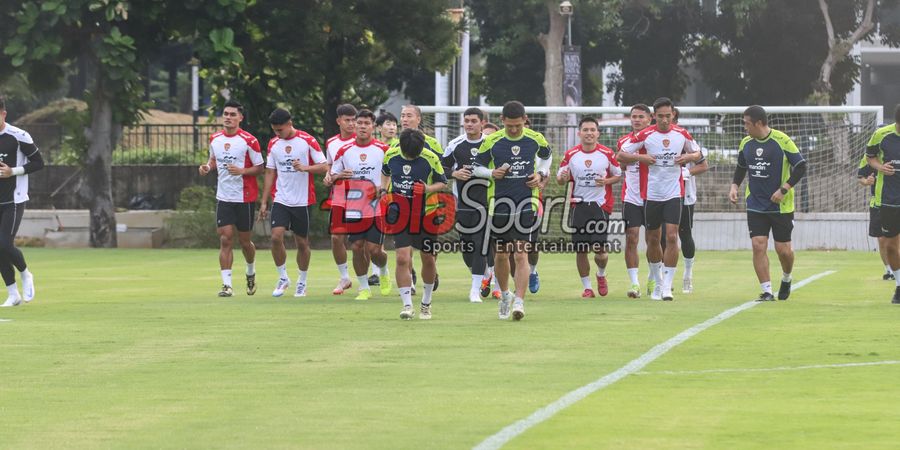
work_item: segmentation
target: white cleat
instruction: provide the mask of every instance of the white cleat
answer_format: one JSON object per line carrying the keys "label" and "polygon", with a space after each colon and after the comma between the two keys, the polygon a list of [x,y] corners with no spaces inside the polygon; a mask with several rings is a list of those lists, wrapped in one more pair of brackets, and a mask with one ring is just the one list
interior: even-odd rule
{"label": "white cleat", "polygon": [[664,288],[662,294],[662,300],[665,301],[673,301],[674,299],[673,293],[671,288]]}
{"label": "white cleat", "polygon": [[662,292],[662,288],[658,283],[657,285],[653,290],[651,294],[651,300],[662,300],[663,298]]}
{"label": "white cleat", "polygon": [[518,300],[514,302],[512,310],[512,317],[514,321],[518,321],[522,320],[525,316],[524,305],[524,301]]}
{"label": "white cleat", "polygon": [[7,299],[0,307],[13,307],[18,306],[21,302],[22,300],[18,293],[14,294],[16,295],[10,295]]}
{"label": "white cleat", "polygon": [[500,320],[508,320],[510,316],[510,312],[511,294],[507,293],[502,293],[499,302],[499,309],[498,316]]}
{"label": "white cleat", "polygon": [[412,305],[405,305],[402,310],[400,314],[400,318],[403,320],[411,320],[415,313]]}
{"label": "white cleat", "polygon": [[687,294],[691,294],[693,291],[692,279],[690,278],[684,278],[683,281],[683,286],[682,293]]}
{"label": "white cleat", "polygon": [[333,295],[343,295],[344,291],[352,287],[352,282],[348,279],[341,279],[336,287],[333,291]]}
{"label": "white cleat", "polygon": [[281,297],[284,293],[290,286],[290,280],[286,278],[280,278],[277,282],[276,286],[272,294],[273,297]]}
{"label": "white cleat", "polygon": [[481,299],[480,292],[478,291],[470,291],[469,299],[470,303],[483,303],[483,300]]}
{"label": "white cleat", "polygon": [[33,274],[27,272],[27,276],[25,272],[21,274],[23,286],[23,299],[26,303],[30,302],[34,299],[35,293]]}
{"label": "white cleat", "polygon": [[298,281],[296,285],[295,294],[294,292],[294,297],[306,297],[306,285],[305,283],[301,283]]}
{"label": "white cleat", "polygon": [[422,303],[420,307],[420,313],[419,318],[422,320],[430,320],[432,317],[431,310],[431,306],[430,304],[426,304]]}

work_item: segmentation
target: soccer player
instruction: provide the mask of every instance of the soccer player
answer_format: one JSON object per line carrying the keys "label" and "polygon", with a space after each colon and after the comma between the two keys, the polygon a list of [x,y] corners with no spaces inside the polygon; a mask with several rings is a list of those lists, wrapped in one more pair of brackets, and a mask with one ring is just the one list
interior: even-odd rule
{"label": "soccer player", "polygon": [[887,257],[895,278],[896,286],[892,300],[892,304],[900,304],[900,236],[900,180],[900,176],[897,175],[895,166],[900,165],[900,104],[895,109],[895,123],[879,128],[872,136],[867,144],[866,154],[870,165],[878,172],[877,176],[875,198],[880,214],[881,226],[886,242]]}
{"label": "soccer player", "polygon": [[[8,297],[1,307],[11,307],[19,305],[24,296],[25,303],[34,300],[35,292],[33,275],[28,268],[23,254],[15,245],[15,238],[24,213],[24,205],[28,198],[28,174],[44,168],[44,161],[30,134],[21,129],[6,123],[7,112],[4,99],[0,97],[0,272],[8,291]],[[19,270],[22,279],[23,291],[20,297],[15,277],[15,269]]]}
{"label": "soccer player", "polygon": [[749,171],[748,183],[745,192],[748,226],[752,243],[754,268],[763,291],[757,301],[769,301],[774,300],[770,278],[767,250],[770,230],[775,243],[775,249],[781,264],[783,275],[778,294],[778,300],[787,300],[791,291],[792,271],[794,256],[791,244],[791,235],[793,227],[794,197],[793,189],[806,173],[806,162],[793,141],[784,133],[769,127],[766,112],[763,107],[755,105],[747,108],[743,114],[744,127],[748,134],[740,143],[738,159],[729,196],[732,203],[737,203],[739,186]]}
{"label": "soccer player", "polygon": [[[651,266],[651,275],[657,279],[657,284],[651,295],[651,299],[673,301],[672,286],[678,259],[678,229],[681,219],[683,189],[682,166],[690,162],[699,162],[700,154],[694,151],[691,135],[684,129],[672,123],[674,105],[670,99],[664,97],[656,100],[653,107],[656,124],[646,128],[635,134],[622,145],[622,152],[636,154],[642,149],[646,150],[646,155],[639,155],[641,164],[648,166],[646,170],[646,193],[643,191],[647,249],[647,256]],[[668,243],[664,254],[660,243],[663,225]],[[664,265],[661,277],[657,275],[660,265]]]}
{"label": "soccer player", "polygon": [[[629,141],[637,133],[650,126],[652,113],[649,107],[644,104],[636,104],[630,109],[631,132],[618,139],[617,146],[617,160],[624,165],[624,172],[621,198],[623,205],[622,217],[625,222],[626,231],[625,262],[631,285],[627,293],[629,298],[641,298],[641,288],[639,282],[639,264],[638,245],[640,238],[640,229],[644,224],[644,203],[641,193],[641,173],[646,174],[647,163],[653,160],[644,153],[637,155],[629,154],[621,151],[622,146]],[[648,280],[648,293],[652,293],[655,289],[656,281],[652,275]]]}
{"label": "soccer player", "polygon": [[298,275],[294,297],[306,297],[308,268],[311,257],[308,238],[310,219],[310,205],[316,204],[313,174],[324,174],[328,169],[326,157],[322,154],[319,144],[311,135],[294,128],[291,115],[286,109],[278,108],[269,115],[270,124],[275,136],[269,141],[263,195],[259,213],[260,219],[266,219],[268,211],[268,200],[274,184],[276,189],[271,212],[271,251],[279,277],[272,295],[279,298],[291,286],[286,266],[286,251],[284,243],[284,234],[289,228],[293,233],[297,249],[296,261],[298,266]]}
{"label": "soccer player", "polygon": [[[352,104],[342,104],[337,107],[337,117],[336,121],[339,127],[339,134],[333,136],[326,141],[326,156],[328,165],[331,166],[339,149],[355,140],[356,136],[355,129],[357,110]],[[340,277],[339,281],[332,293],[336,295],[340,295],[352,286],[347,261],[347,249],[345,245],[346,235],[335,233],[331,229],[331,247],[334,260],[339,271]],[[326,205],[330,207],[330,195]]]}
{"label": "soccer player", "polygon": [[881,228],[880,213],[880,207],[876,205],[877,180],[876,176],[876,172],[868,163],[868,157],[864,154],[860,162],[857,173],[858,181],[861,186],[871,186],[871,190],[872,196],[869,201],[869,236],[877,239],[880,256],[885,268],[885,272],[883,275],[883,280],[894,280],[895,278],[891,268],[886,245],[887,241]]}
{"label": "soccer player", "polygon": [[[524,127],[526,117],[524,105],[516,100],[505,103],[502,112],[503,129],[488,136],[483,143],[475,160],[475,176],[494,179],[488,189],[487,196],[491,220],[490,237],[497,242],[495,261],[495,275],[502,291],[498,317],[502,320],[510,318],[510,303],[512,303],[512,318],[518,321],[525,317],[524,298],[529,272],[527,262],[527,254],[531,249],[534,236],[540,225],[537,218],[539,187],[549,174],[552,154],[548,142],[542,134]],[[516,261],[515,284],[515,296],[509,289],[509,253],[513,253]]]}
{"label": "soccer player", "polygon": [[475,231],[459,232],[460,242],[464,261],[472,276],[472,282],[469,295],[470,303],[482,303],[481,297],[485,297],[490,294],[493,280],[493,257],[492,246],[484,241],[487,227],[487,180],[473,178],[474,160],[485,138],[481,131],[485,116],[483,111],[472,106],[463,113],[463,126],[465,133],[450,141],[445,149],[442,164],[445,173],[449,173],[454,180],[454,194],[457,198],[456,211],[456,222],[460,228]]}
{"label": "soccer player", "polygon": [[486,122],[483,126],[483,134],[486,136],[491,134],[497,131],[499,131],[499,127],[495,124],[490,122]]}
{"label": "soccer player", "polygon": [[[379,194],[389,194],[388,201],[387,223],[392,223],[402,227],[394,236],[397,262],[396,271],[396,279],[403,306],[400,317],[405,320],[411,319],[414,314],[412,300],[411,283],[412,248],[419,250],[422,265],[421,270],[424,287],[420,308],[420,319],[427,320],[432,319],[431,306],[436,273],[435,246],[438,238],[424,226],[426,215],[435,209],[438,205],[428,200],[428,195],[444,189],[447,185],[440,159],[433,152],[423,151],[425,144],[425,134],[415,129],[404,129],[399,138],[399,147],[393,147],[386,153],[382,169],[382,182]],[[407,217],[402,217],[395,201],[401,201],[409,206]],[[416,211],[420,211],[418,217],[411,217]]]}
{"label": "soccer player", "polygon": [[379,140],[392,147],[399,145],[399,141],[397,136],[398,132],[398,120],[391,112],[384,112],[376,118],[376,128],[380,137]]}
{"label": "soccer player", "polygon": [[[388,295],[393,287],[388,275],[387,256],[383,248],[383,234],[381,228],[377,222],[382,220],[382,213],[376,209],[376,191],[381,182],[379,174],[388,146],[373,138],[375,114],[364,108],[358,112],[356,120],[356,137],[354,141],[341,147],[335,155],[329,174],[325,178],[326,185],[335,185],[332,201],[332,215],[331,232],[348,234],[353,255],[353,265],[359,284],[357,300],[367,300],[372,297],[367,277],[369,261],[375,262],[379,269],[381,295]],[[353,195],[363,195],[361,200],[368,206],[357,209],[347,203]],[[339,227],[334,225],[340,221]]]}
{"label": "soccer player", "polygon": [[[421,110],[417,105],[407,104],[401,108],[400,122],[402,129],[419,129],[421,124]],[[433,137],[425,134],[425,148],[436,154],[439,158],[443,156],[443,150],[439,142]],[[412,290],[415,294],[416,274],[415,270],[412,270]],[[436,274],[434,291],[439,288],[439,276]],[[398,147],[398,143],[393,147]]]}
{"label": "soccer player", "polygon": [[218,179],[216,197],[217,232],[220,238],[220,248],[219,259],[223,286],[219,293],[219,297],[231,297],[233,293],[232,283],[233,241],[236,228],[238,238],[246,263],[246,291],[248,296],[256,293],[255,272],[255,247],[251,240],[255,206],[258,198],[258,186],[257,177],[263,170],[263,161],[258,140],[254,136],[240,128],[240,124],[244,117],[242,104],[232,100],[225,103],[222,115],[224,128],[210,137],[209,149],[210,156],[208,162],[199,167],[199,175],[204,176],[214,169],[218,170]]}
{"label": "soccer player", "polygon": [[598,143],[600,133],[598,121],[594,117],[585,116],[580,120],[578,135],[581,143],[567,151],[557,173],[557,183],[562,184],[571,183],[572,187],[570,200],[573,204],[570,222],[573,229],[572,241],[576,248],[576,265],[584,289],[582,298],[595,298],[591,284],[588,252],[593,252],[597,270],[596,277],[599,296],[606,296],[608,292],[608,285],[605,274],[608,258],[605,246],[607,242],[609,216],[613,205],[612,186],[621,179],[621,171],[612,150]]}

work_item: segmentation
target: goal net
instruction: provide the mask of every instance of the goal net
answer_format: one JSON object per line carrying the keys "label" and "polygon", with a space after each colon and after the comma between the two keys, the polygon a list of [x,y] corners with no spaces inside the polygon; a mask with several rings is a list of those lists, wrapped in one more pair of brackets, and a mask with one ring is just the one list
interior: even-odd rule
{"label": "goal net", "polygon": [[[854,218],[867,211],[869,190],[857,185],[856,172],[868,139],[882,121],[882,107],[766,107],[770,127],[781,130],[793,139],[808,162],[807,176],[795,188],[796,213],[801,216],[805,213],[831,213],[835,218],[840,213],[855,213]],[[738,147],[745,134],[742,121],[743,107],[679,107],[679,125],[687,129],[706,151],[710,165],[709,171],[697,177],[698,200],[695,207],[696,213],[743,213],[743,201],[736,206],[729,203],[728,194],[737,160]],[[599,118],[601,126],[601,144],[615,150],[617,138],[630,132],[629,107],[525,107],[532,128],[544,134],[552,146],[554,170],[567,149],[577,144],[577,120],[587,115]],[[430,107],[422,107],[424,128],[444,145],[463,132],[461,125],[462,113],[467,107]],[[499,107],[482,107],[490,121],[502,127]],[[563,189],[551,181],[545,193],[551,195],[563,195]],[[615,188],[617,213],[621,211],[620,188]],[[548,237],[558,237],[559,230],[551,230]]]}

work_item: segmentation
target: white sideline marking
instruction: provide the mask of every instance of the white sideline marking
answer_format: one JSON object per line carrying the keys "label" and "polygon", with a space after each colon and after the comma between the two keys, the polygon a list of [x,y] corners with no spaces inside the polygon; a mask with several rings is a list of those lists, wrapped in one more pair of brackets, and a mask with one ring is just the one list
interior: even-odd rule
{"label": "white sideline marking", "polygon": [[652,375],[680,375],[703,374],[728,373],[770,372],[783,371],[795,371],[812,369],[845,368],[900,364],[900,361],[892,360],[884,361],[836,364],[825,364],[798,366],[787,366],[767,368],[736,368],[714,369],[687,371],[667,371],[639,372],[634,374],[639,376]]}
{"label": "white sideline marking", "polygon": [[[684,331],[655,347],[617,370],[566,394],[552,403],[536,411],[527,417],[516,422],[504,428],[475,446],[474,450],[494,450],[500,448],[511,440],[533,427],[545,421],[561,411],[591,394],[612,384],[629,375],[637,373],[647,365],[677,346],[703,331],[743,311],[754,307],[762,302],[750,301],[725,311],[713,317]],[[832,274],[837,271],[827,271],[812,276],[794,284],[792,288],[792,292],[812,282]]]}
{"label": "white sideline marking", "polygon": [[0,319],[0,322],[10,322],[13,320],[9,319]]}

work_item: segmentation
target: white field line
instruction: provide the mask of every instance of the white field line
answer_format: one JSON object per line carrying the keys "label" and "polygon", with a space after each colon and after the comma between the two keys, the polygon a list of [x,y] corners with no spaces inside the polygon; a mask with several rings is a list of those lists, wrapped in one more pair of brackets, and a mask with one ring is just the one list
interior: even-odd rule
{"label": "white field line", "polygon": [[[664,342],[654,347],[644,354],[618,369],[590,383],[568,393],[552,403],[539,409],[527,417],[516,422],[504,428],[497,433],[487,438],[473,448],[476,450],[491,450],[498,449],[516,437],[533,427],[547,420],[568,407],[597,391],[611,385],[625,377],[639,372],[646,366],[677,346],[707,329],[741,312],[754,307],[761,302],[751,301],[725,311],[684,331]],[[835,271],[827,271],[812,276],[792,285],[792,291],[799,289],[814,281],[835,273]]]}
{"label": "white field line", "polygon": [[0,319],[0,322],[10,322],[13,320],[9,319]]}
{"label": "white field line", "polygon": [[766,368],[734,368],[714,369],[687,371],[657,371],[649,372],[643,371],[634,374],[639,376],[654,375],[682,375],[705,374],[730,373],[774,372],[783,371],[796,371],[814,369],[849,368],[886,365],[893,365],[900,364],[900,361],[892,360],[881,361],[853,363],[833,364],[825,364],[798,366],[789,366]]}

